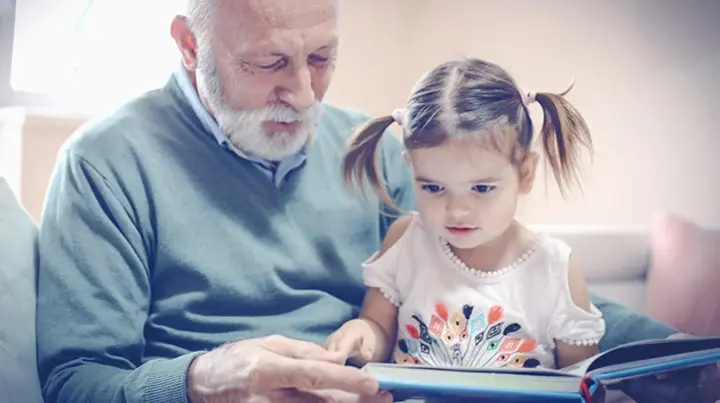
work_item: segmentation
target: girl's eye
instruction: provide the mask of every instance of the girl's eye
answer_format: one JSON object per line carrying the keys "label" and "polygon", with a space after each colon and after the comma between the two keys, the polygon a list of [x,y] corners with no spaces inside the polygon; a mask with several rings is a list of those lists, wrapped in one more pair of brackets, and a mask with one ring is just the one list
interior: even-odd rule
{"label": "girl's eye", "polygon": [[488,193],[495,189],[496,187],[497,186],[489,185],[477,185],[473,187],[473,189],[474,191],[480,193]]}
{"label": "girl's eye", "polygon": [[440,185],[430,184],[424,184],[426,185],[422,185],[422,190],[427,192],[430,193],[437,193],[442,191],[443,189]]}

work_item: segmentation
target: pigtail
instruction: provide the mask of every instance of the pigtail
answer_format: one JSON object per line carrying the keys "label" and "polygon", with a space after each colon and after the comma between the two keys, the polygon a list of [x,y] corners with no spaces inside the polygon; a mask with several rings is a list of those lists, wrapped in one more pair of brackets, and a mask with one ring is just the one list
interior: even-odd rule
{"label": "pigtail", "polygon": [[567,199],[567,189],[574,185],[580,188],[580,168],[582,147],[586,147],[592,156],[593,148],[589,129],[582,115],[563,97],[572,89],[571,85],[567,90],[560,94],[544,93],[535,93],[535,99],[543,108],[544,117],[541,132],[542,140],[548,163],[551,167],[561,193]]}
{"label": "pigtail", "polygon": [[352,135],[346,148],[345,154],[342,161],[342,168],[344,180],[347,186],[351,187],[355,184],[362,188],[363,181],[367,180],[375,192],[388,206],[396,207],[388,193],[381,178],[377,160],[378,145],[387,129],[395,120],[392,116],[385,116],[370,120],[358,128]]}

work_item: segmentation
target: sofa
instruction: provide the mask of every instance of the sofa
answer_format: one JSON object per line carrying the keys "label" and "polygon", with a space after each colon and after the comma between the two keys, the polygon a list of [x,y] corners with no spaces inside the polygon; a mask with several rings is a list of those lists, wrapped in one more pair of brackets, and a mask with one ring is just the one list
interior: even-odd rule
{"label": "sofa", "polygon": [[647,313],[647,296],[648,289],[647,276],[650,263],[650,241],[647,228],[638,227],[581,226],[532,226],[537,231],[546,232],[567,242],[572,248],[573,257],[579,261],[586,277],[590,291],[639,312]]}
{"label": "sofa", "polygon": [[[566,226],[534,226],[536,230],[545,232],[563,239],[571,245],[585,272],[591,291],[640,312],[644,312],[685,332],[720,335],[720,300],[715,296],[715,290],[720,287],[720,259],[713,245],[720,245],[717,231],[706,232],[690,223],[671,215],[660,217],[653,230],[642,228]],[[36,240],[38,227],[20,204],[5,180],[0,178],[0,403],[42,403],[40,388],[35,366],[36,360],[34,329],[35,312]],[[668,290],[687,299],[675,312],[666,306],[671,299],[667,298]],[[681,263],[684,275],[678,280],[672,268]],[[701,247],[702,254],[695,251],[696,259],[683,256]],[[679,262],[674,257],[681,256],[685,261]]]}
{"label": "sofa", "polygon": [[37,227],[29,214],[18,202],[7,181],[0,176],[0,403],[42,403],[39,380],[36,371],[35,326],[35,308],[37,253]]}

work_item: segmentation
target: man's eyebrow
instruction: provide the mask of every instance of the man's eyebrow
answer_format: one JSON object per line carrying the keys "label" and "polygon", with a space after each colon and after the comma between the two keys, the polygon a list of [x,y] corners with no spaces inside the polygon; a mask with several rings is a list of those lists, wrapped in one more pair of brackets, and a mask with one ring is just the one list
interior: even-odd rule
{"label": "man's eyebrow", "polygon": [[315,50],[315,51],[319,51],[337,47],[338,43],[338,38],[336,37],[332,39],[331,42]]}
{"label": "man's eyebrow", "polygon": [[[316,49],[312,52],[311,53],[325,50],[330,49],[337,47],[338,41],[337,39],[333,39],[331,43],[322,46]],[[278,52],[271,52],[267,54],[267,56],[278,57],[287,57],[287,54]],[[249,55],[252,56],[260,56],[258,55]]]}

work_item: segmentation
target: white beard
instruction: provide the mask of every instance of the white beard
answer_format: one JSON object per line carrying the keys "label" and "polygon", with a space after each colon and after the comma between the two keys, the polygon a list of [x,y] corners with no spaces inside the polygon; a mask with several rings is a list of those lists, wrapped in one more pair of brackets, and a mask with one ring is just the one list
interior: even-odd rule
{"label": "white beard", "polygon": [[[230,142],[242,151],[267,160],[276,161],[296,153],[316,139],[316,128],[321,112],[321,105],[317,100],[311,108],[301,111],[297,111],[289,106],[283,105],[272,105],[253,110],[240,110],[234,109],[225,102],[213,56],[208,43],[198,49],[197,83],[198,90],[207,101],[222,131],[227,135]],[[269,132],[263,128],[263,123],[268,121],[283,122],[300,122],[294,132]]]}

